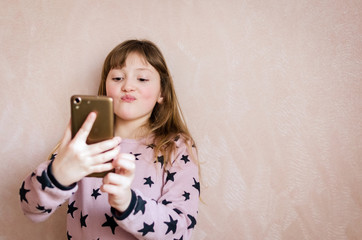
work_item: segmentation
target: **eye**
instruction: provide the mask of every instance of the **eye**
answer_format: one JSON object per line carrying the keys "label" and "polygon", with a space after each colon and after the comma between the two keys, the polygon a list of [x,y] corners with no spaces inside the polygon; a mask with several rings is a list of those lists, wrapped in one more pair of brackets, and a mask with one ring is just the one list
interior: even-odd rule
{"label": "eye", "polygon": [[115,81],[120,81],[124,79],[123,77],[113,77],[112,80]]}
{"label": "eye", "polygon": [[143,82],[150,81],[148,79],[144,78],[138,78],[139,81]]}

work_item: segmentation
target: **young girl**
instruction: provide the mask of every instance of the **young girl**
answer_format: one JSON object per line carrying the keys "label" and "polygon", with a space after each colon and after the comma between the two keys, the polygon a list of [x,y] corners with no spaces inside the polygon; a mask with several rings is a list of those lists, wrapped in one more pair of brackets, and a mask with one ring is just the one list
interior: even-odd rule
{"label": "young girl", "polygon": [[[158,48],[151,41],[128,40],[115,47],[105,59],[98,94],[112,97],[114,102],[115,128],[113,139],[90,145],[85,143],[96,117],[95,113],[90,114],[75,137],[71,139],[70,123],[68,126],[58,148],[49,161],[43,163],[23,182],[19,192],[21,205],[26,216],[37,222],[46,220],[63,202],[68,201],[67,222],[67,239],[189,239],[196,224],[200,191],[199,178],[199,167],[195,145],[183,119],[175,93],[172,80],[163,56]],[[85,177],[90,173],[113,170],[102,179]]]}

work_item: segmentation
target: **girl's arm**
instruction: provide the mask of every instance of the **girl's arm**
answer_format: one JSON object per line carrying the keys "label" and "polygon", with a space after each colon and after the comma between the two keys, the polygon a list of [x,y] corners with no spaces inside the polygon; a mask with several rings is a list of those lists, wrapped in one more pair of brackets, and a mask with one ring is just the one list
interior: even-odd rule
{"label": "girl's arm", "polygon": [[185,147],[181,146],[178,149],[178,153],[171,167],[164,173],[164,186],[162,190],[162,196],[158,199],[150,199],[137,189],[132,190],[132,199],[128,209],[121,214],[113,208],[112,211],[118,225],[130,232],[136,237],[140,239],[190,239],[192,231],[196,224],[200,191],[198,165],[192,160]]}
{"label": "girl's arm", "polygon": [[21,187],[19,191],[21,207],[25,215],[31,219],[32,221],[39,222],[46,220],[47,218],[77,190],[77,186],[78,185],[74,184],[68,187],[64,187],[57,182],[54,178],[51,173],[52,161],[48,161],[43,163],[29,176],[24,180]]}
{"label": "girl's arm", "polygon": [[111,170],[113,167],[111,163],[106,163],[118,155],[119,149],[120,138],[116,137],[112,139],[90,145],[86,144],[86,140],[96,118],[96,113],[90,113],[75,137],[71,140],[71,127],[69,122],[68,126],[60,143],[57,157],[47,162],[40,165],[37,170],[25,179],[19,191],[21,206],[25,214],[30,217],[33,221],[42,221],[48,218],[51,213],[61,204],[71,196],[76,190],[76,183],[84,177],[91,173]]}

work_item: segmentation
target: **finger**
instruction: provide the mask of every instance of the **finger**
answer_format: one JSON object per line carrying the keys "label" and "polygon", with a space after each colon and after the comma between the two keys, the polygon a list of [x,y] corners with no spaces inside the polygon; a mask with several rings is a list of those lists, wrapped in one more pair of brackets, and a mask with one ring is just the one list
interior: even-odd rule
{"label": "finger", "polygon": [[121,163],[123,161],[135,162],[135,156],[133,154],[121,153],[117,158],[115,162],[116,165]]}
{"label": "finger", "polygon": [[116,194],[120,191],[119,186],[110,184],[105,184],[101,186],[101,191],[112,195],[118,195]]}
{"label": "finger", "polygon": [[125,176],[112,172],[109,172],[103,179],[103,184],[107,184],[114,185],[123,186],[129,184],[131,180],[129,177]]}
{"label": "finger", "polygon": [[94,155],[102,153],[110,150],[115,148],[120,144],[121,140],[121,138],[119,137],[114,137],[113,139],[107,140],[97,143],[90,145],[89,149],[89,153],[90,155]]}
{"label": "finger", "polygon": [[132,173],[135,169],[135,163],[132,161],[125,160],[119,159],[117,160],[113,160],[117,162],[116,165],[113,161],[113,165],[115,169],[123,169],[128,171],[132,171]]}
{"label": "finger", "polygon": [[96,119],[97,115],[95,112],[90,112],[83,124],[82,123],[82,127],[80,128],[75,136],[76,141],[77,140],[80,140],[86,142],[86,140],[91,130]]}
{"label": "finger", "polygon": [[129,154],[120,154],[120,156],[114,160],[113,161],[113,165],[116,170],[116,173],[124,175],[130,175],[134,173],[136,167],[134,157],[133,155],[129,156]]}
{"label": "finger", "polygon": [[110,162],[108,163],[100,164],[91,166],[90,169],[91,173],[95,173],[106,172],[112,170],[114,168],[112,163]]}
{"label": "finger", "polygon": [[99,164],[104,163],[116,158],[120,151],[120,147],[119,146],[111,150],[101,153],[97,155],[93,156],[92,160],[92,164]]}

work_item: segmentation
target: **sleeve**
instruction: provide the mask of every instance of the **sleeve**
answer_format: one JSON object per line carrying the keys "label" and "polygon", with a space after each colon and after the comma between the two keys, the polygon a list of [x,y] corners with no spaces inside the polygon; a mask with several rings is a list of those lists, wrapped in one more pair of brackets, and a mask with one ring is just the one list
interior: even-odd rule
{"label": "sleeve", "polygon": [[[137,239],[190,239],[192,231],[195,227],[196,223],[200,193],[199,175],[198,166],[196,159],[191,159],[191,156],[188,152],[186,146],[179,146],[175,157],[172,166],[165,171],[163,179],[164,183],[161,197],[157,200],[149,198],[137,189],[133,189],[131,203],[128,209],[121,215],[114,208],[112,211],[114,217],[119,225],[134,235]],[[192,156],[196,156],[196,152]]]}
{"label": "sleeve", "polygon": [[56,181],[51,172],[51,167],[52,161],[47,161],[38,166],[36,170],[22,182],[22,185],[19,191],[20,199],[20,204],[23,211],[25,215],[35,222],[40,222],[45,220],[78,189],[76,184],[74,184],[69,187],[65,187],[61,185]]}

